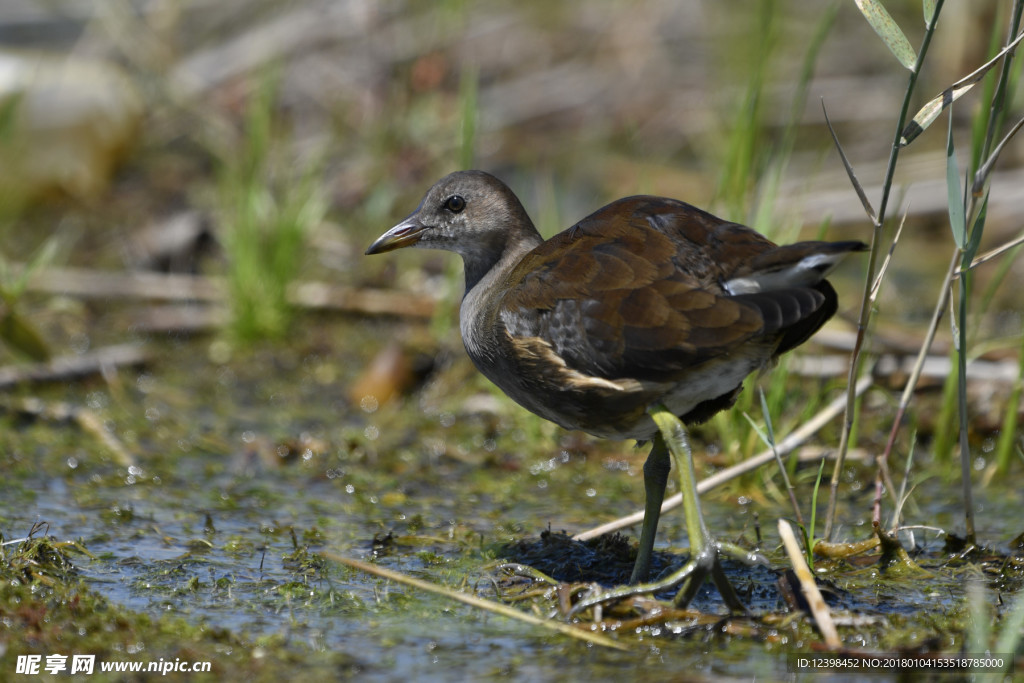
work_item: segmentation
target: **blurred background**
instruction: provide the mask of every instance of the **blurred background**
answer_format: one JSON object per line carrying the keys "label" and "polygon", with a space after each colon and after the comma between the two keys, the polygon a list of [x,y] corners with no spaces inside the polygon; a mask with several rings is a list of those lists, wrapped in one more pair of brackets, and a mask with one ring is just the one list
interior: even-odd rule
{"label": "blurred background", "polygon": [[[447,172],[472,166],[497,174],[516,191],[546,237],[615,198],[641,192],[676,197],[759,230],[780,242],[815,237],[870,240],[871,227],[825,127],[825,109],[869,198],[877,205],[907,74],[852,3],[772,0],[753,2],[463,2],[263,2],[259,0],[108,2],[5,0],[0,14],[0,222],[5,318],[1,357],[45,359],[120,340],[75,304],[21,293],[89,292],[94,301],[139,297],[129,320],[134,330],[162,333],[222,330],[217,358],[254,341],[294,336],[296,308],[433,318],[430,333],[448,348],[460,347],[454,320],[462,285],[457,261],[439,253],[405,253],[389,258],[362,258],[366,244],[413,209],[428,186]],[[907,223],[878,299],[877,329],[912,348],[932,312],[952,245],[948,224],[944,117],[901,152],[883,237],[888,245],[900,219]],[[986,61],[1004,41],[1011,3],[948,1],[910,112]],[[1011,253],[976,271],[981,299],[970,325],[986,351],[1015,355],[1022,322],[1018,292],[1024,267]],[[1021,146],[1009,144],[993,173],[982,252],[1018,238],[1024,198]],[[955,104],[952,115],[962,169],[969,166],[997,69]],[[921,5],[909,0],[887,4],[915,46],[925,33]],[[840,275],[841,309],[847,317],[860,306],[858,265],[850,262]],[[198,274],[214,280],[143,280],[138,273]],[[1009,113],[1020,110],[1021,96],[1011,78]],[[948,325],[941,326],[939,352],[949,347]],[[995,406],[985,411],[994,425],[1002,418]]]}
{"label": "blurred background", "polygon": [[[310,202],[301,240],[302,269],[328,267],[332,281],[392,284],[428,256],[365,260],[357,257],[368,240],[409,212],[433,180],[459,167],[479,167],[500,175],[518,192],[544,234],[550,235],[612,199],[639,192],[677,197],[786,239],[829,223],[832,237],[867,237],[870,228],[824,128],[823,103],[869,195],[877,198],[906,75],[852,4],[773,0],[751,2],[495,2],[261,2],[257,0],[112,2],[5,0],[0,11],[0,96],[5,104],[2,176],[5,258],[24,262],[46,236],[57,235],[64,262],[109,268],[158,264],[175,236],[202,233],[223,244],[251,201],[265,201],[284,214]],[[986,60],[997,17],[1005,3],[949,0],[913,109]],[[904,152],[897,178],[898,217],[909,207],[914,236],[941,232],[944,200],[944,135],[932,130]],[[1015,225],[1024,198],[1019,145],[1004,153],[988,214],[992,242]],[[925,28],[918,2],[887,3],[915,45]],[[894,267],[904,295],[914,293],[922,259],[904,257]],[[981,98],[969,95],[954,108],[957,121],[967,125]],[[894,286],[885,291],[890,306],[917,315],[901,305]],[[267,197],[242,199],[250,184],[262,185]],[[946,246],[924,238],[919,247]]]}
{"label": "blurred background", "polygon": [[[57,538],[79,538],[97,557],[80,560],[85,578],[116,602],[148,615],[171,613],[260,636],[289,630],[275,645],[290,652],[353,653],[354,669],[378,664],[402,681],[458,657],[460,672],[564,673],[564,663],[533,635],[509,648],[505,625],[451,620],[447,609],[382,598],[378,585],[305,552],[324,547],[456,583],[478,574],[493,545],[556,526],[576,531],[631,511],[640,503],[642,452],[559,430],[516,408],[478,376],[462,352],[457,323],[462,267],[451,254],[414,251],[364,258],[370,241],[412,211],[433,181],[454,170],[480,167],[511,185],[545,237],[553,235],[611,200],[641,192],[674,197],[754,227],[780,242],[814,238],[871,240],[872,229],[825,126],[825,110],[869,199],[877,206],[908,75],[849,0],[440,1],[310,0],[0,0],[0,469],[9,485],[0,494],[0,535],[18,538],[39,521]],[[872,319],[870,358],[880,387],[865,398],[853,456],[876,456],[887,441],[897,397],[940,294],[954,245],[947,201],[946,115],[901,151],[882,241],[883,254],[904,222]],[[980,526],[1002,539],[1019,533],[1020,490],[995,475],[1019,468],[1023,267],[1015,246],[973,271],[970,317],[970,461],[987,487]],[[962,529],[953,341],[945,319],[895,451],[914,496],[909,521]],[[865,262],[851,258],[835,276],[841,313],[791,362],[763,381],[780,437],[843,392],[863,286]],[[1000,50],[1014,2],[947,0],[910,108],[912,113]],[[1018,242],[1024,227],[1024,144],[1008,143],[994,169],[981,252]],[[757,514],[786,514],[781,484],[765,469],[708,501],[715,527],[750,536]],[[701,475],[765,447],[741,413],[762,414],[750,387],[737,410],[698,430]],[[915,614],[941,594],[945,611],[962,615],[959,584],[877,586],[877,577],[851,579],[868,613],[880,593],[902,614]],[[997,70],[952,105],[952,129],[961,170],[972,168]],[[844,471],[840,536],[867,534],[874,467],[854,464]],[[879,621],[853,644],[942,643],[955,650],[964,622],[914,625],[893,637]],[[115,632],[171,659],[188,640],[198,652],[225,652],[185,630],[169,636]],[[916,49],[926,31],[920,1],[892,0],[884,3]],[[725,673],[758,676],[766,657],[781,676],[786,664],[754,640]],[[1007,126],[1024,111],[1018,59],[1009,78]],[[658,657],[610,660],[611,671],[642,661],[655,679],[680,671]],[[235,649],[236,672],[261,667],[248,643]],[[791,462],[804,501],[818,470]],[[680,520],[663,520],[663,543],[686,543]],[[698,638],[657,641],[666,647],[702,649]],[[775,642],[807,643],[795,626]],[[840,429],[833,422],[819,441],[835,446]],[[0,634],[0,652],[29,646]],[[552,661],[507,654],[519,648]]]}

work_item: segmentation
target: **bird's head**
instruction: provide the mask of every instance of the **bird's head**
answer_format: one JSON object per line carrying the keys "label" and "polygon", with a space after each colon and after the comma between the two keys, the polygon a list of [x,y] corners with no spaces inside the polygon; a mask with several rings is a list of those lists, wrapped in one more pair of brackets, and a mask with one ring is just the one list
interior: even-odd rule
{"label": "bird's head", "polygon": [[442,249],[455,252],[463,256],[468,269],[475,266],[488,268],[499,260],[510,244],[525,241],[539,243],[539,235],[515,194],[500,180],[483,171],[460,171],[444,177],[430,188],[414,212],[382,235],[366,251],[367,256],[407,247]]}

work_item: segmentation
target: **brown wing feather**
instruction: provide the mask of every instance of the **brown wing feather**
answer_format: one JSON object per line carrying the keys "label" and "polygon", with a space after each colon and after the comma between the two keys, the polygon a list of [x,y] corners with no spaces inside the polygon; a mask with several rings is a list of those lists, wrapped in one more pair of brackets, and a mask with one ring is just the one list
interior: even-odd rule
{"label": "brown wing feather", "polygon": [[539,246],[520,263],[507,280],[500,314],[512,336],[543,338],[573,368],[596,377],[665,378],[665,373],[685,369],[709,358],[725,354],[763,331],[763,320],[757,306],[726,294],[718,283],[727,278],[733,263],[741,263],[750,252],[773,248],[772,243],[747,228],[729,224],[684,203],[660,198],[635,197],[617,201]]}

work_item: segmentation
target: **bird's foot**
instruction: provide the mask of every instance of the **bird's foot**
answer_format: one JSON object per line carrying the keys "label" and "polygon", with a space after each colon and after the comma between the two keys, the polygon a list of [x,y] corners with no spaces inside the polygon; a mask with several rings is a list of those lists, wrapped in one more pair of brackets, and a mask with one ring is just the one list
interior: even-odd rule
{"label": "bird's foot", "polygon": [[682,567],[653,581],[618,587],[582,598],[573,607],[568,616],[572,617],[587,609],[600,605],[607,605],[628,598],[643,595],[652,595],[678,587],[673,603],[680,609],[688,606],[706,579],[711,579],[718,589],[723,601],[731,611],[745,614],[749,613],[722,569],[721,558],[725,557],[736,560],[748,565],[767,564],[767,560],[759,553],[747,550],[731,543],[719,542],[709,537],[702,539],[701,547],[693,550],[689,559]]}

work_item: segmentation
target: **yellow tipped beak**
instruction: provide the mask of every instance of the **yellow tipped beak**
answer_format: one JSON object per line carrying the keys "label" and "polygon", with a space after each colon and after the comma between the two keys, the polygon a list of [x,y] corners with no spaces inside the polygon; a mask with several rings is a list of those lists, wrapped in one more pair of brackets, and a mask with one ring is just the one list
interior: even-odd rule
{"label": "yellow tipped beak", "polygon": [[371,244],[364,254],[369,255],[382,253],[414,245],[421,239],[422,235],[428,228],[413,218],[409,218],[387,231]]}

